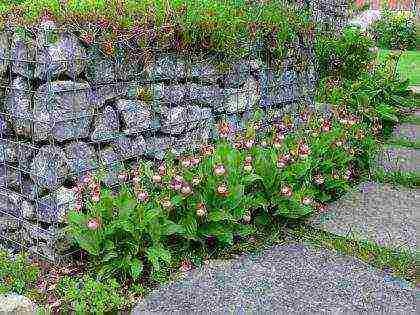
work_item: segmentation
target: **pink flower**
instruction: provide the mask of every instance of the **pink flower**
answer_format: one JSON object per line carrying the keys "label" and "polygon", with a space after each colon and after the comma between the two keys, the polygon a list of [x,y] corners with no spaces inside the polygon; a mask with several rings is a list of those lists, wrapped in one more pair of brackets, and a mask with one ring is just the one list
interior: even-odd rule
{"label": "pink flower", "polygon": [[343,177],[345,180],[349,180],[351,178],[352,172],[350,169],[346,171],[346,172],[343,176]]}
{"label": "pink flower", "polygon": [[208,156],[212,155],[214,151],[214,147],[210,145],[207,145],[202,148],[202,153],[204,156]]}
{"label": "pink flower", "polygon": [[174,190],[177,191],[181,189],[182,187],[182,181],[179,180],[175,178],[173,178],[170,183],[170,187]]}
{"label": "pink flower", "polygon": [[149,195],[147,191],[141,191],[137,193],[137,199],[142,202],[144,202],[148,201],[149,197]]}
{"label": "pink flower", "polygon": [[323,184],[325,180],[324,179],[322,175],[321,174],[317,174],[314,178],[315,183],[319,185]]}
{"label": "pink flower", "polygon": [[308,145],[306,144],[300,144],[299,147],[299,156],[302,158],[306,158],[304,157],[310,156],[308,155],[312,152],[311,151]]}
{"label": "pink flower", "polygon": [[277,167],[281,169],[282,168],[286,167],[286,162],[282,160],[278,160],[277,163]]}
{"label": "pink flower", "polygon": [[99,221],[96,219],[90,219],[87,223],[87,225],[88,229],[93,230],[95,230],[99,228]]}
{"label": "pink flower", "polygon": [[289,186],[285,186],[281,189],[281,193],[286,196],[289,197],[293,196],[292,195],[292,190]]}
{"label": "pink flower", "polygon": [[322,212],[326,212],[328,210],[328,206],[324,204],[318,204],[317,207],[318,211],[322,213]]}
{"label": "pink flower", "polygon": [[186,272],[192,269],[192,263],[188,260],[183,260],[181,264],[180,270],[183,272]]}
{"label": "pink flower", "polygon": [[227,196],[229,192],[228,189],[228,187],[224,184],[222,184],[217,187],[217,191],[220,195],[225,196]]}
{"label": "pink flower", "polygon": [[191,162],[190,159],[186,158],[187,159],[183,159],[181,163],[182,166],[186,168],[189,168],[191,166]]}
{"label": "pink flower", "polygon": [[152,176],[152,181],[155,183],[160,183],[161,181],[161,176],[156,174]]}
{"label": "pink flower", "polygon": [[214,174],[217,176],[221,176],[225,174],[226,172],[225,167],[222,165],[219,165],[215,166],[214,170]]}
{"label": "pink flower", "polygon": [[182,186],[181,190],[181,194],[185,195],[183,196],[189,195],[192,191],[191,187],[189,185],[186,185]]}
{"label": "pink flower", "polygon": [[248,164],[247,164],[244,166],[244,170],[247,172],[251,172],[253,169],[252,165]]}
{"label": "pink flower", "polygon": [[164,164],[161,164],[158,168],[159,175],[164,176],[166,173],[166,168]]}
{"label": "pink flower", "polygon": [[249,164],[252,163],[252,159],[253,160],[251,156],[247,156],[245,159],[245,164]]}
{"label": "pink flower", "polygon": [[313,201],[311,197],[304,197],[302,200],[302,204],[307,205],[311,205]]}
{"label": "pink flower", "polygon": [[254,140],[252,139],[248,139],[250,140],[247,140],[244,144],[247,149],[251,149],[254,144]]}
{"label": "pink flower", "polygon": [[171,201],[167,198],[161,200],[161,204],[163,208],[168,209],[172,208],[172,204]]}
{"label": "pink flower", "polygon": [[92,182],[93,178],[91,174],[89,173],[85,175],[82,180],[84,184],[88,184]]}
{"label": "pink flower", "polygon": [[331,129],[331,123],[328,121],[327,121],[323,123],[321,129],[324,132],[329,132]]}
{"label": "pink flower", "polygon": [[191,183],[192,181],[192,185],[195,186],[199,185],[201,181],[199,177],[193,177]]}
{"label": "pink flower", "polygon": [[118,174],[118,178],[122,181],[125,181],[127,179],[128,175],[126,172],[123,172]]}
{"label": "pink flower", "polygon": [[220,124],[219,122],[218,129],[220,137],[224,138],[227,137],[227,136],[231,130],[229,123],[225,122],[221,122]]}
{"label": "pink flower", "polygon": [[201,161],[201,158],[197,157],[192,157],[191,160],[191,165],[194,166],[198,165]]}
{"label": "pink flower", "polygon": [[142,180],[138,177],[134,177],[133,179],[133,183],[135,184],[139,184],[141,181]]}
{"label": "pink flower", "polygon": [[251,217],[249,213],[245,214],[243,217],[243,221],[246,223],[250,223],[251,219]]}
{"label": "pink flower", "polygon": [[197,209],[196,213],[198,217],[202,217],[206,215],[207,213],[207,211],[204,203],[200,203],[197,205]]}

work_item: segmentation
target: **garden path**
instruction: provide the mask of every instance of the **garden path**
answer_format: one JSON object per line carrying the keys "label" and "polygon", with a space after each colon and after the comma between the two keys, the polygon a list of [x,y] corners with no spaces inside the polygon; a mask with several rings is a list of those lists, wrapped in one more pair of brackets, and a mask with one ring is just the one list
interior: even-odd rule
{"label": "garden path", "polygon": [[[213,312],[220,313],[268,312],[273,313],[319,312],[350,313],[367,312],[371,314],[396,313],[401,314],[415,314],[419,288],[401,278],[392,276],[389,272],[375,268],[359,259],[307,242],[298,242],[289,235],[283,244],[270,247],[259,253],[243,254],[236,259],[224,261],[213,261],[199,268],[183,274],[183,279],[174,281],[159,288],[142,300],[134,310],[133,314],[161,313],[181,311],[185,313]],[[336,235],[349,237],[349,231],[353,231],[353,238],[370,241],[379,245],[397,250],[417,251],[416,226],[413,222],[418,222],[418,209],[420,209],[420,190],[393,186],[371,182],[366,182],[333,204],[330,211],[310,219],[306,224]],[[378,169],[406,171],[418,169],[419,150],[392,148],[387,148],[397,153],[386,159],[378,159]],[[414,124],[404,124],[394,131],[393,138],[402,138],[406,141],[418,141],[418,127]],[[395,161],[398,157],[406,159],[402,166]],[[420,112],[416,111],[414,115],[418,117]]]}

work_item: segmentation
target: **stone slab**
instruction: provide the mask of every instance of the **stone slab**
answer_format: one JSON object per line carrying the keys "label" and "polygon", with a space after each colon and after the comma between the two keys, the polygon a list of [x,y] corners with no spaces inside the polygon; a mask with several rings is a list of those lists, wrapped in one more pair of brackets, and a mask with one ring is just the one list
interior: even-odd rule
{"label": "stone slab", "polygon": [[391,135],[395,138],[413,142],[419,141],[420,137],[420,126],[407,123],[405,123],[396,127]]}
{"label": "stone slab", "polygon": [[350,21],[349,25],[360,26],[361,30],[365,30],[376,21],[380,19],[381,15],[381,14],[380,10],[367,10],[358,15],[357,17]]}
{"label": "stone slab", "polygon": [[377,168],[384,170],[386,172],[394,172],[398,171],[403,172],[420,172],[420,150],[413,149],[409,148],[388,147],[381,150],[376,159]]}
{"label": "stone slab", "polygon": [[420,208],[420,189],[409,189],[401,187],[393,187],[387,184],[379,184],[371,182],[362,183],[357,189],[348,193],[342,198],[331,205],[330,211],[325,213],[319,214],[308,220],[308,223],[312,226],[340,236],[346,236],[353,232],[356,239],[370,241],[382,246],[398,249],[404,249],[412,252],[416,252],[416,223],[418,220],[418,211]]}
{"label": "stone slab", "polygon": [[278,245],[265,250],[258,254],[245,254],[234,260],[230,260],[223,264],[209,264],[188,272],[183,279],[164,285],[153,292],[139,303],[131,314],[171,314],[175,313],[190,314],[210,313],[215,314],[295,314],[299,313],[312,314],[317,313],[340,314],[415,314],[416,299],[414,288],[407,282],[401,279],[393,278],[355,258],[343,255],[337,252],[318,248],[312,245],[295,243]]}

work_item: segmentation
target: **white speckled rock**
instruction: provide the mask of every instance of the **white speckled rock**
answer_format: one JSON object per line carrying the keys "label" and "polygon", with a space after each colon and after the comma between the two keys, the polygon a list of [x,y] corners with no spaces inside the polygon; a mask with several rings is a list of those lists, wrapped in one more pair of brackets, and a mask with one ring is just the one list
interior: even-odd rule
{"label": "white speckled rock", "polygon": [[15,315],[27,315],[36,314],[36,305],[31,301],[27,298],[23,296],[15,294],[8,294],[6,295],[0,295],[0,314]]}

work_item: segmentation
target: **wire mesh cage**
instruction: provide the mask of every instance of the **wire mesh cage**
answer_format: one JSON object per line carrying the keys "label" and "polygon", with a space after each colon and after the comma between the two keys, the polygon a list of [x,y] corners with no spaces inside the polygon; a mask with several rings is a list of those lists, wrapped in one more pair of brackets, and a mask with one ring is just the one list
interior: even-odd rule
{"label": "wire mesh cage", "polygon": [[263,110],[266,124],[287,114],[293,115],[299,125],[299,111],[312,106],[316,77],[316,65],[311,38],[300,38],[289,47],[287,56],[279,64],[270,56],[265,43],[244,43],[248,52],[245,57],[235,58],[198,48],[194,51],[174,52],[171,45],[144,50],[129,40],[119,43],[116,54],[111,57],[98,45],[89,45],[70,30],[59,31],[52,25],[43,23],[35,32],[12,27],[5,28],[0,35],[0,244],[13,252],[21,249],[55,262],[66,261],[76,250],[63,230],[68,212],[78,206],[74,188],[89,173],[100,170],[105,174],[103,180],[105,185],[116,189],[128,179],[120,174],[142,160],[160,161],[168,150],[179,156],[218,138],[216,124],[221,121],[229,122],[233,134],[241,131],[256,110]]}

